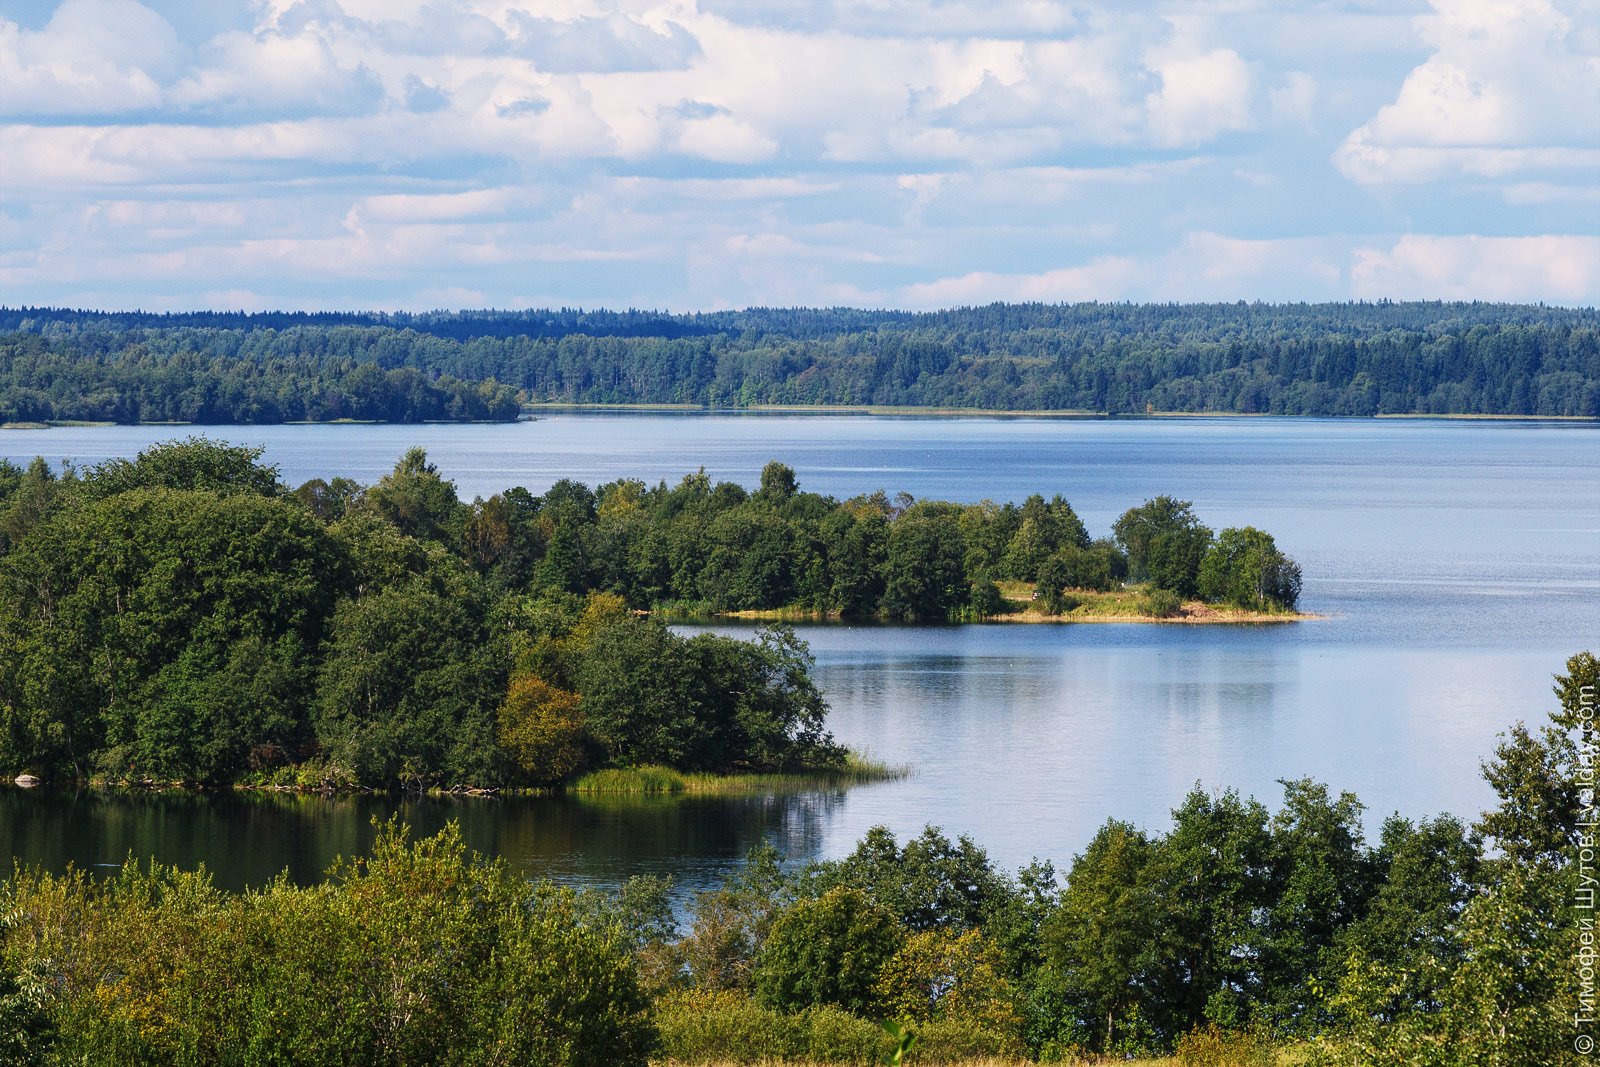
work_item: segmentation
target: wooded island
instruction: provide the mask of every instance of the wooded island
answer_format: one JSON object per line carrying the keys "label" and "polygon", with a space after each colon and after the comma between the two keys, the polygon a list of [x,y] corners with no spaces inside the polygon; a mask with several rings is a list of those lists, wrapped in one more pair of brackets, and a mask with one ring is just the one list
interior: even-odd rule
{"label": "wooded island", "polygon": [[337,477],[288,489],[255,450],[195,438],[79,472],[0,463],[0,769],[59,779],[425,788],[557,786],[595,768],[720,772],[861,772],[828,737],[806,645],[782,625],[760,631],[753,642],[673,632],[665,620],[752,609],[911,621],[977,621],[1019,609],[1001,590],[1036,590],[1027,606],[1061,617],[1111,602],[1150,620],[1176,616],[1199,599],[1270,618],[1293,611],[1301,572],[1265,532],[1246,527],[1213,534],[1184,502],[1161,496],[1128,511],[1097,541],[1063,498],[963,505],[873,494],[844,501],[801,491],[791,468],[769,463],[755,492],[696,473],[672,487],[622,479],[594,489],[563,479],[539,497],[521,488],[465,504],[418,448],[371,488]]}

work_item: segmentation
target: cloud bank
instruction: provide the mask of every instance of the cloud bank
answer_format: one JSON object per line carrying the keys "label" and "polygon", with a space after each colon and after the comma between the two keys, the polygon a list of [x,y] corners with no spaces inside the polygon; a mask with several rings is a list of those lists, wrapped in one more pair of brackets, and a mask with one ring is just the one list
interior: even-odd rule
{"label": "cloud bank", "polygon": [[1160,0],[1147,4],[937,0],[733,3],[729,0],[238,0],[62,0],[56,7],[0,2],[0,292],[5,302],[160,308],[600,304],[684,309],[791,303],[932,306],[998,300],[1465,298],[1600,303],[1600,5],[1591,0],[1441,0],[1409,6],[1354,0]]}

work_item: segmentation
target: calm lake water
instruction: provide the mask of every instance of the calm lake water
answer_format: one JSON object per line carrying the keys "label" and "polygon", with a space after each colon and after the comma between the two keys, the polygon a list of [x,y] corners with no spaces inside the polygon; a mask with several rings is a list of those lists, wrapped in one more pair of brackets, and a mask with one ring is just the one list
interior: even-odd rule
{"label": "calm lake water", "polygon": [[[1600,424],[1254,419],[1090,420],[572,414],[501,426],[207,428],[209,436],[263,446],[288,483],[341,474],[371,483],[418,443],[467,498],[522,484],[537,493],[564,476],[595,484],[622,476],[674,480],[695,468],[751,486],[771,458],[793,465],[804,487],[842,497],[879,489],[936,499],[1018,501],[1032,492],[1065,494],[1097,535],[1125,508],[1162,492],[1189,499],[1212,527],[1249,524],[1268,529],[1305,570],[1304,607],[1328,617],[1290,626],[996,625],[951,627],[806,626],[837,738],[913,772],[908,779],[847,790],[725,800],[607,802],[81,796],[0,791],[0,839],[16,857],[52,866],[116,862],[129,852],[212,868],[227,885],[256,883],[283,869],[310,880],[336,855],[365,847],[371,817],[398,810],[421,831],[457,817],[472,844],[534,873],[573,882],[608,883],[637,872],[673,873],[686,888],[707,884],[763,838],[799,857],[842,855],[874,823],[912,834],[928,822],[971,835],[1007,868],[1039,856],[1065,862],[1112,815],[1158,830],[1189,787],[1233,787],[1275,804],[1279,779],[1312,776],[1367,802],[1372,829],[1386,813],[1475,815],[1489,798],[1476,770],[1503,728],[1548,710],[1550,680],[1573,651],[1600,646]],[[0,456],[92,464],[191,431],[145,426],[0,433]]]}

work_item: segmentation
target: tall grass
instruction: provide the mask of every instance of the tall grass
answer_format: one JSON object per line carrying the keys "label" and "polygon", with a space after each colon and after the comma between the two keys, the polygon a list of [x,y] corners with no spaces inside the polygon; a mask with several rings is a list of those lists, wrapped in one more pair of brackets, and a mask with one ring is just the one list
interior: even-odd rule
{"label": "tall grass", "polygon": [[666,767],[651,765],[628,768],[606,768],[586,774],[565,788],[569,794],[725,795],[764,792],[797,791],[821,787],[862,784],[906,777],[908,768],[892,766],[851,752],[839,766],[798,771],[737,774],[718,774],[706,772],[682,772]]}

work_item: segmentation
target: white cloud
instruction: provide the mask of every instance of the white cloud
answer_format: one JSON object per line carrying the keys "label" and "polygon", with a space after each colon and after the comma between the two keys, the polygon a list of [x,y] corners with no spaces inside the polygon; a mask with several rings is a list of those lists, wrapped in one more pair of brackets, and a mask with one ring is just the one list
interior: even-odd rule
{"label": "white cloud", "polygon": [[0,114],[14,116],[114,114],[154,107],[161,101],[161,79],[177,65],[180,49],[175,31],[159,14],[131,0],[64,0],[43,29],[30,32],[0,17]]}
{"label": "white cloud", "polygon": [[1282,83],[1269,93],[1270,110],[1278,121],[1305,124],[1310,124],[1316,104],[1318,88],[1316,79],[1304,71],[1295,70],[1287,73]]}
{"label": "white cloud", "polygon": [[1394,100],[1349,134],[1334,156],[1341,171],[1358,182],[1374,184],[1434,181],[1461,172],[1502,174],[1589,164],[1600,141],[1600,8],[1587,0],[1560,4],[1547,0],[1435,0],[1433,13],[1418,19],[1418,33],[1434,51],[1406,76]]}
{"label": "white cloud", "polygon": [[363,66],[342,67],[326,41],[309,34],[290,36],[234,32],[217,36],[208,47],[208,63],[172,88],[169,101],[180,108],[247,117],[328,114],[358,114],[373,110],[385,95],[375,76]]}
{"label": "white cloud", "polygon": [[1568,235],[1510,237],[1412,235],[1403,236],[1387,247],[1370,246],[1356,249],[1351,270],[1352,291],[1358,296],[1369,297],[1571,302],[1593,304],[1600,293],[1600,237]]}
{"label": "white cloud", "polygon": [[907,287],[899,294],[904,303],[918,308],[999,301],[1180,300],[1292,299],[1325,298],[1340,290],[1341,274],[1337,246],[1324,239],[1243,240],[1208,232],[1188,233],[1176,247],[1148,255],[1101,255],[1082,264],[1029,273],[976,272]]}
{"label": "white cloud", "polygon": [[1153,53],[1147,60],[1160,79],[1160,88],[1146,96],[1151,130],[1158,144],[1170,146],[1189,146],[1202,144],[1228,132],[1247,129],[1252,125],[1251,106],[1252,88],[1250,72],[1244,60],[1231,49],[1219,48],[1201,52],[1178,46]]}
{"label": "white cloud", "polygon": [[1138,5],[1044,0],[763,0],[215,0],[240,8],[223,34],[170,24],[132,0],[64,0],[37,30],[0,19],[0,277],[10,300],[244,305],[613,303],[688,308],[748,303],[935,303],[1012,299],[1310,298],[1429,291],[1600,300],[1581,243],[1600,233],[1592,177],[1600,168],[1600,107],[1590,107],[1600,43],[1594,0],[1440,0],[1418,21],[1421,4],[1160,0]]}

